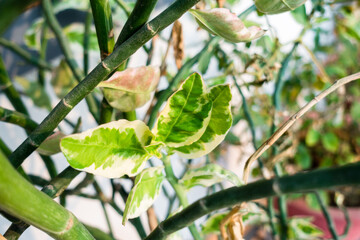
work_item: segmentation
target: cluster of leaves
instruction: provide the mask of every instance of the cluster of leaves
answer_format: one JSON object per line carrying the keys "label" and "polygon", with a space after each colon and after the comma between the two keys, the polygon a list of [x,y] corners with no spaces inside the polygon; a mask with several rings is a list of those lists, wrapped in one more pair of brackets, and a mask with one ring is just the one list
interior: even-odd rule
{"label": "cluster of leaves", "polygon": [[[155,199],[159,195],[163,178],[162,167],[155,167],[144,169],[146,161],[155,156],[160,158],[165,150],[169,155],[176,153],[187,158],[194,158],[204,156],[213,150],[225,137],[232,124],[232,118],[230,106],[231,94],[229,85],[217,85],[207,90],[204,82],[199,74],[194,73],[185,80],[180,87],[169,99],[167,104],[160,114],[155,127],[151,132],[144,122],[137,120],[133,121],[123,120],[107,123],[81,133],[67,136],[61,140],[61,149],[71,166],[77,169],[110,178],[119,178],[125,175],[130,176],[136,176],[134,186],[128,198],[124,214],[123,223],[129,218],[137,217],[144,211],[152,205]],[[239,181],[234,174],[216,165],[207,165],[205,168],[187,172],[180,181],[187,190],[199,184],[207,187],[223,180],[227,179],[238,185]],[[107,87],[111,84],[112,80],[100,84]]]}

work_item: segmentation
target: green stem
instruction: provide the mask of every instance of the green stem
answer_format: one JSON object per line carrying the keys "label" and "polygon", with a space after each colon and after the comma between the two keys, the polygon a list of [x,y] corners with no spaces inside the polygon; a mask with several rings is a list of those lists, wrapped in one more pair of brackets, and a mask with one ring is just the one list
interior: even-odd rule
{"label": "green stem", "polygon": [[[112,53],[115,44],[114,40],[114,36],[112,19],[111,8],[108,0],[90,0],[92,11],[93,16],[96,30],[100,53],[101,60],[103,60]],[[100,123],[106,123],[111,121],[113,109],[108,103],[104,96],[100,106]]]}
{"label": "green stem", "polygon": [[226,189],[205,197],[195,202],[175,215],[162,222],[145,240],[155,239],[159,240],[163,239],[170,234],[187,226],[199,218],[214,211],[224,208],[231,207],[239,202],[243,202],[280,195],[315,190],[330,188],[347,185],[353,185],[360,184],[360,163],[346,165],[336,168],[325,168],[304,173],[300,173],[290,176],[285,176],[268,180],[261,180],[239,187],[234,187]]}
{"label": "green stem", "polygon": [[18,93],[9,77],[4,64],[1,54],[0,55],[0,89],[5,92],[6,95],[9,100],[15,109],[17,111],[22,113],[26,115],[28,115],[27,109],[26,108],[20,97],[19,93]]}
{"label": "green stem", "polygon": [[[164,156],[163,161],[165,168],[166,177],[169,182],[175,191],[176,194],[179,200],[181,205],[185,208],[189,205],[188,201],[184,187],[180,184],[179,185],[178,180],[174,174],[173,171],[171,164],[170,158],[168,156]],[[197,240],[201,240],[202,239],[194,223],[189,224],[189,229],[193,237]]]}
{"label": "green stem", "polygon": [[108,226],[109,232],[111,237],[114,238],[113,230],[112,229],[111,224],[108,213],[106,209],[105,203],[106,203],[105,197],[104,194],[101,189],[99,185],[95,180],[93,183],[93,187],[94,186],[96,192],[99,197],[101,205],[103,209],[104,215]]}
{"label": "green stem", "polygon": [[[5,93],[10,102],[19,113],[14,112],[6,109],[0,108],[1,120],[7,121],[18,125],[24,127],[28,135],[36,128],[37,124],[26,116],[29,116],[27,109],[20,97],[19,93],[17,91],[14,87],[8,75],[1,57],[0,55],[0,87]],[[51,158],[47,156],[40,155],[44,162],[49,173],[52,177],[57,174],[55,166]]]}
{"label": "green stem", "polygon": [[74,215],[55,202],[48,196],[42,192],[39,191],[23,178],[20,175],[10,164],[2,153],[0,153],[0,209],[44,231],[55,239],[94,239],[82,224],[78,221]]}
{"label": "green stem", "polygon": [[36,57],[32,54],[24,49],[20,47],[14,43],[3,38],[0,38],[0,44],[19,56],[29,63],[42,69],[48,70],[48,71],[52,70],[52,66],[50,65],[45,61],[41,59]]}
{"label": "green stem", "polygon": [[273,202],[274,198],[272,197],[271,197],[267,199],[267,208],[268,212],[269,220],[271,231],[271,232],[273,239],[276,239],[276,236],[278,233],[274,220],[275,216],[274,204]]}
{"label": "green stem", "polygon": [[175,76],[171,81],[169,85],[166,89],[161,92],[157,98],[157,101],[153,108],[148,121],[148,125],[151,129],[153,127],[157,118],[157,115],[160,109],[163,104],[171,95],[177,88],[180,83],[188,76],[192,68],[198,61],[201,57],[204,54],[209,51],[209,48],[213,48],[218,44],[221,39],[218,37],[213,37],[205,46],[199,53],[185,63],[179,70]]}
{"label": "green stem", "polygon": [[124,112],[124,115],[127,120],[132,121],[136,120],[137,118],[136,111],[135,110],[128,112]]}
{"label": "green stem", "polygon": [[[48,40],[46,36],[48,31],[48,27],[45,21],[42,26],[41,37],[40,42],[41,40],[41,45],[39,53],[39,56],[40,60],[46,62],[46,56],[47,46]],[[38,77],[38,81],[43,88],[45,84],[45,72],[43,68],[39,68]]]}
{"label": "green stem", "polygon": [[115,1],[119,6],[119,7],[123,9],[123,10],[127,16],[128,17],[129,17],[131,13],[131,9],[128,5],[124,0],[115,0]]}
{"label": "green stem", "polygon": [[160,31],[169,25],[184,14],[187,10],[196,4],[200,0],[177,0],[159,15],[139,30],[120,46],[114,50],[112,54],[99,64],[72,90],[63,98],[38,127],[13,153],[9,158],[13,162],[14,166],[20,166],[25,159],[44,141],[73,108],[76,105],[88,94],[96,87],[99,82],[103,80],[125,60]]}
{"label": "green stem", "polygon": [[[287,201],[286,203],[287,196],[285,195],[280,195],[278,199],[278,203],[280,215],[280,239],[282,240],[286,240],[288,237],[288,233],[287,214]],[[276,163],[274,168],[275,176],[278,177],[282,175],[280,168],[281,168],[279,163]]]}
{"label": "green stem", "polygon": [[27,116],[21,113],[0,107],[0,121],[1,121],[14,124],[19,126],[23,128],[27,131],[30,132],[34,130],[38,125],[38,124]]}
{"label": "green stem", "polygon": [[105,59],[113,51],[114,45],[114,36],[112,19],[111,8],[108,0],[90,0],[96,31],[100,52],[101,60]]}
{"label": "green stem", "polygon": [[[80,172],[70,167],[68,167],[60,173],[57,177],[53,178],[50,182],[42,188],[42,191],[50,197],[53,198],[60,196],[67,187],[71,182]],[[14,222],[6,232],[4,236],[5,238],[10,239],[18,239],[21,235],[29,226],[30,225],[21,221],[19,222]]]}
{"label": "green stem", "polygon": [[323,214],[326,220],[327,224],[327,225],[334,240],[338,240],[340,239],[336,231],[334,223],[332,220],[330,215],[328,211],[327,210],[326,206],[320,195],[316,190],[314,193],[321,208]]}
{"label": "green stem", "polygon": [[[71,70],[78,82],[82,80],[83,76],[82,72],[72,54],[68,40],[64,34],[60,25],[56,18],[52,8],[51,0],[43,0],[42,5],[45,17],[50,27],[54,33],[59,43],[61,49],[64,55],[65,59]],[[86,96],[86,101],[88,105],[90,111],[97,122],[99,117],[98,109],[98,105],[93,95]]]}
{"label": "green stem", "polygon": [[90,37],[90,33],[92,21],[92,13],[90,9],[89,9],[86,14],[84,28],[83,48],[83,62],[84,74],[87,75],[89,70],[89,53]]}
{"label": "green stem", "polygon": [[157,0],[137,0],[133,10],[132,11],[121,32],[116,42],[115,47],[118,47],[128,39],[144,25],[147,21],[157,2]]}
{"label": "green stem", "polygon": [[[146,23],[158,0],[137,0],[135,5],[124,26],[116,42],[115,47],[119,46],[123,43],[138,30]],[[127,65],[127,61],[126,61],[121,64],[117,70],[121,71],[125,69]]]}
{"label": "green stem", "polygon": [[[292,49],[291,50],[286,56],[284,60],[282,61],[282,65],[280,70],[278,74],[277,80],[275,84],[275,90],[273,94],[273,102],[275,109],[276,110],[280,110],[281,94],[282,88],[283,90],[284,80],[284,75],[293,54],[299,44],[299,42],[295,42]],[[280,219],[280,239],[282,240],[286,240],[287,238],[288,227],[287,224],[287,213],[286,196],[280,196],[278,200],[279,201]],[[278,177],[281,175],[280,167],[279,163],[276,163],[274,169],[275,176]],[[271,127],[271,134],[275,133],[276,128],[275,121],[275,114],[274,117],[273,123]],[[276,147],[274,147],[274,155],[275,155],[277,151]]]}

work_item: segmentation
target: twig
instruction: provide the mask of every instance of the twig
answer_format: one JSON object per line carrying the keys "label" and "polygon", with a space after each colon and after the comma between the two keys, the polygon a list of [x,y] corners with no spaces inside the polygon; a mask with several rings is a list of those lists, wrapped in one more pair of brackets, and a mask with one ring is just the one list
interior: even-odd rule
{"label": "twig", "polygon": [[[43,0],[42,5],[45,17],[47,22],[54,33],[59,43],[61,49],[64,55],[66,61],[77,81],[81,82],[83,75],[83,71],[79,67],[71,52],[70,47],[68,40],[63,32],[61,27],[54,14],[51,2],[50,0]],[[90,94],[90,95],[86,96],[86,101],[90,112],[93,116],[97,122],[99,117],[98,109],[98,105],[94,96]]]}
{"label": "twig", "polygon": [[158,223],[158,222],[155,211],[153,207],[150,207],[147,211],[148,220],[149,224],[150,231],[152,231],[157,227]]}
{"label": "twig", "polygon": [[7,40],[3,38],[0,38],[0,45],[4,46],[5,47],[14,53],[21,57],[29,63],[40,68],[50,71],[53,67],[50,65],[45,61],[41,59],[36,57],[32,54],[24,49],[20,47],[14,43]]}
{"label": "twig", "polygon": [[318,69],[322,78],[322,81],[326,83],[331,83],[331,79],[330,78],[327,74],[323,66],[320,61],[319,61],[315,55],[308,46],[306,46],[301,40],[301,44],[303,47],[308,53],[313,62]]}
{"label": "twig", "polygon": [[173,216],[162,222],[159,225],[145,240],[159,240],[163,239],[170,234],[185,227],[199,218],[211,212],[224,208],[232,206],[240,202],[244,202],[264,198],[299,192],[304,192],[317,189],[316,190],[336,187],[344,185],[355,185],[360,183],[360,163],[346,165],[336,168],[331,168],[315,170],[310,172],[300,173],[290,176],[285,176],[269,180],[261,180],[239,187],[234,187],[226,189],[205,197],[195,202]]}
{"label": "twig", "polygon": [[30,132],[34,130],[38,125],[38,124],[27,116],[21,113],[0,107],[0,121],[1,121],[18,125],[19,126]]}
{"label": "twig", "polygon": [[320,195],[316,190],[314,193],[321,208],[323,214],[326,220],[327,224],[327,225],[334,240],[338,240],[340,239],[336,231],[334,223],[332,220],[330,215]]}
{"label": "twig", "polygon": [[254,161],[259,157],[277,141],[291,126],[309,110],[321,100],[334,91],[340,87],[348,83],[360,78],[360,72],[359,72],[340,79],[336,81],[328,88],[322,92],[309,102],[290,118],[286,122],[282,124],[278,130],[276,130],[274,134],[267,140],[250,156],[245,165],[243,181],[247,184],[249,174],[250,172],[250,168]]}

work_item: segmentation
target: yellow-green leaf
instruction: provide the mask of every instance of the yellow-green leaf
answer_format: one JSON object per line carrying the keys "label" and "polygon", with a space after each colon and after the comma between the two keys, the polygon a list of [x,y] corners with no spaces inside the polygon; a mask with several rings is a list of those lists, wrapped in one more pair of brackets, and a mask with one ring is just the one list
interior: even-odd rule
{"label": "yellow-green leaf", "polygon": [[61,149],[71,166],[77,169],[98,175],[104,176],[110,178],[118,178],[124,175],[133,176],[137,175],[144,167],[147,160],[154,155],[154,150],[151,154],[146,150],[146,146],[150,144],[153,136],[148,127],[143,122],[138,120],[134,121],[120,120],[101,125],[93,129],[88,130],[82,133],[70,135],[61,140]]}
{"label": "yellow-green leaf", "polygon": [[158,167],[154,167],[148,168],[144,170],[136,177],[134,185],[127,199],[124,212],[123,219],[123,225],[129,219],[137,217],[142,213],[146,211],[153,203],[159,194],[160,192],[162,183],[164,179],[164,176],[162,172],[163,166]]}
{"label": "yellow-green leaf", "polygon": [[229,85],[218,85],[211,88],[209,94],[209,98],[212,102],[213,106],[209,123],[204,133],[199,140],[189,145],[182,146],[174,149],[179,155],[185,158],[195,158],[200,157],[209,153],[210,152],[223,141],[230,128],[232,124],[232,118],[230,102],[232,97]]}
{"label": "yellow-green leaf", "polygon": [[170,147],[178,147],[190,144],[198,140],[203,134],[209,122],[211,113],[212,103],[209,99],[205,85],[200,75],[196,73],[194,73],[185,80],[178,91],[175,92],[169,99],[165,108],[161,112],[154,129],[153,132],[155,136],[155,142],[161,142]]}

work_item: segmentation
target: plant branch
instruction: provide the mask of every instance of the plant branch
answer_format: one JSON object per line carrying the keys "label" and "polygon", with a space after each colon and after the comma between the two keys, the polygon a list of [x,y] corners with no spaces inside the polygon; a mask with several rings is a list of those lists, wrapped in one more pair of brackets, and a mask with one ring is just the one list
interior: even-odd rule
{"label": "plant branch", "polygon": [[[178,180],[174,174],[172,168],[170,159],[167,155],[162,158],[165,168],[166,177],[169,182],[175,191],[176,194],[180,202],[181,206],[186,207],[189,205],[184,187],[178,183]],[[189,224],[189,229],[194,239],[199,240],[201,239],[200,233],[198,232],[194,223]]]}
{"label": "plant branch", "polygon": [[[66,61],[71,70],[78,82],[82,80],[83,76],[82,72],[72,54],[69,43],[65,35],[62,31],[62,29],[54,14],[51,2],[50,0],[43,0],[42,5],[45,17],[47,22],[54,33],[59,43],[61,49],[64,55]],[[94,117],[97,122],[99,117],[98,110],[98,105],[93,95],[86,96],[86,101],[88,105],[89,110]]]}
{"label": "plant branch", "polygon": [[21,113],[0,107],[0,121],[1,121],[14,124],[19,126],[23,128],[27,131],[30,132],[34,130],[38,125],[38,124],[27,116]]}
{"label": "plant branch", "polygon": [[348,83],[356,80],[360,78],[360,72],[359,72],[340,79],[335,82],[328,88],[322,92],[304,106],[296,113],[292,116],[275,131],[273,135],[260,146],[249,158],[246,162],[244,172],[244,177],[243,179],[245,183],[247,182],[251,166],[254,162],[259,157],[277,141],[291,126],[309,110],[321,100],[334,91],[340,87]]}
{"label": "plant branch", "polygon": [[96,87],[99,82],[103,80],[125,60],[160,31],[169,25],[184,14],[187,10],[197,3],[200,0],[177,0],[159,15],[140,29],[126,41],[117,48],[116,48],[112,54],[99,64],[72,90],[64,97],[43,121],[38,127],[13,153],[10,157],[10,159],[14,165],[18,167],[51,133],[73,108],[76,105],[88,94]]}
{"label": "plant branch", "polygon": [[339,240],[340,239],[336,231],[334,223],[332,220],[330,215],[327,209],[325,204],[320,195],[316,190],[314,193],[319,204],[323,214],[326,220],[328,228],[329,228],[331,234],[333,239],[335,240]]}
{"label": "plant branch", "polygon": [[11,165],[4,155],[0,152],[0,162],[1,166],[0,171],[0,209],[44,231],[51,236],[57,239],[94,239],[82,224],[78,221],[74,215],[55,202],[48,196],[44,193],[39,191],[23,178],[20,175]]}
{"label": "plant branch", "polygon": [[209,196],[203,198],[195,202],[177,214],[160,223],[158,227],[145,239],[148,240],[160,240],[173,233],[187,226],[199,218],[214,211],[224,208],[233,206],[237,203],[286,194],[322,189],[331,188],[346,185],[351,185],[360,184],[360,163],[346,165],[336,168],[327,168],[304,173],[300,173],[290,176],[285,176],[268,180],[261,180],[239,187],[234,187],[223,190]]}
{"label": "plant branch", "polygon": [[45,61],[40,58],[35,57],[34,55],[24,49],[12,42],[0,37],[0,45],[8,49],[19,56],[25,60],[29,63],[42,69],[44,69],[50,71],[54,68]]}

